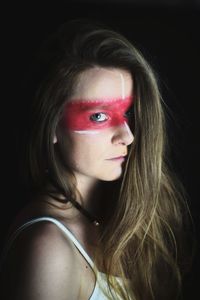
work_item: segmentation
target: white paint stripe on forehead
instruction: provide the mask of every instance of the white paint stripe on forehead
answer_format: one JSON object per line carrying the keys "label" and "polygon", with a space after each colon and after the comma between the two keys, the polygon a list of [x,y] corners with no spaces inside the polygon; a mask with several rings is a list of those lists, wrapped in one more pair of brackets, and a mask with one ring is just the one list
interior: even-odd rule
{"label": "white paint stripe on forehead", "polygon": [[119,73],[121,81],[122,93],[122,98],[124,101],[125,97],[125,81],[123,76],[121,72],[120,75]]}
{"label": "white paint stripe on forehead", "polygon": [[[120,72],[118,72],[120,77],[121,83],[121,94],[123,101],[125,98],[125,82],[123,74]],[[107,72],[110,72],[115,75],[117,74],[115,73],[116,71],[111,70],[107,70]],[[118,77],[118,74],[117,75]]]}

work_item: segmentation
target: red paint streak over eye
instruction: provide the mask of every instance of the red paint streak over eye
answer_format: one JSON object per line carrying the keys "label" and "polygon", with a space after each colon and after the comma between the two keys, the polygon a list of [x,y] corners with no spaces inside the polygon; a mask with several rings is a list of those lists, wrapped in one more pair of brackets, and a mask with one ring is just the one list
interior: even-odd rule
{"label": "red paint streak over eye", "polygon": [[[133,103],[133,97],[131,96],[123,99],[100,100],[94,101],[78,100],[67,103],[64,110],[64,116],[62,121],[65,128],[72,130],[79,130],[77,131],[86,130],[95,130],[105,129],[113,126],[117,126],[123,124],[127,119],[124,115]],[[94,115],[94,114],[103,113],[109,117],[103,121],[96,121],[90,117]]]}

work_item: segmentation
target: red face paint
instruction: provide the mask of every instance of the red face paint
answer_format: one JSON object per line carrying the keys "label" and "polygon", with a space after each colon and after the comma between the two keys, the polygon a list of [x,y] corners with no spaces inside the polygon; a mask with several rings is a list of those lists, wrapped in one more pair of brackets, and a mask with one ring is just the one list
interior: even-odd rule
{"label": "red face paint", "polygon": [[72,101],[66,104],[64,111],[63,123],[66,128],[70,130],[78,131],[87,130],[99,130],[108,128],[113,126],[117,126],[123,124],[125,120],[127,123],[127,117],[125,114],[133,103],[133,97],[127,97],[124,99],[116,99],[106,100],[88,101],[80,100]]}

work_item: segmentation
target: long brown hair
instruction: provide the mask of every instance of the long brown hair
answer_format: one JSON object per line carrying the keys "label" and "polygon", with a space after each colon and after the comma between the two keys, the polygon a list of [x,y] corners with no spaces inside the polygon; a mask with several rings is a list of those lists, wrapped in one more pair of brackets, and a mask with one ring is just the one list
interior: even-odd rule
{"label": "long brown hair", "polygon": [[[102,232],[100,260],[106,272],[109,285],[124,299],[148,300],[155,299],[174,299],[178,298],[181,279],[179,264],[179,238],[184,224],[182,216],[186,206],[180,183],[168,166],[167,159],[167,138],[165,125],[164,104],[160,94],[156,78],[152,69],[143,56],[125,37],[107,27],[97,23],[83,20],[74,20],[65,24],[45,42],[38,58],[40,68],[37,74],[37,87],[31,111],[29,138],[27,145],[27,161],[29,168],[30,185],[34,191],[43,191],[50,179],[56,191],[58,191],[70,199],[76,200],[76,181],[72,171],[62,160],[58,146],[52,143],[66,100],[72,95],[81,72],[95,66],[110,68],[121,68],[128,71],[132,74],[134,82],[134,117],[131,124],[134,135],[134,141],[129,150],[129,155],[113,210]],[[124,290],[112,274],[116,274],[121,277],[126,288]]]}

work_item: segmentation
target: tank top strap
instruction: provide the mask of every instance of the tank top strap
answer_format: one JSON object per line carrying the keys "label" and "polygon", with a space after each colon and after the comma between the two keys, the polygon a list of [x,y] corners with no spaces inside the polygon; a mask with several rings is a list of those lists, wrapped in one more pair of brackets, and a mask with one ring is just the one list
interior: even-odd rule
{"label": "tank top strap", "polygon": [[22,231],[29,226],[37,222],[44,221],[49,221],[53,223],[60,228],[73,243],[79,251],[81,254],[93,269],[94,269],[94,263],[83,247],[70,230],[59,221],[53,217],[43,216],[44,217],[40,217],[32,219],[28,221],[19,227],[10,237],[7,243],[6,242],[6,246],[4,249],[4,257],[10,248],[13,242]]}

